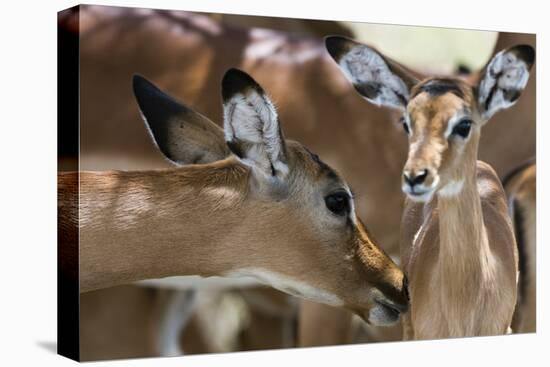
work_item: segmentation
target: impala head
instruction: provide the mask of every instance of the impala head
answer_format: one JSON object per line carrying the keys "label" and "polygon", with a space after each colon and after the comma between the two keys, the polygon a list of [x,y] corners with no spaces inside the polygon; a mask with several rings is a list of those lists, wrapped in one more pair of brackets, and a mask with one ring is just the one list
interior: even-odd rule
{"label": "impala head", "polygon": [[514,104],[527,84],[530,69],[534,61],[534,51],[530,46],[522,45],[503,50],[494,56],[485,69],[477,85],[471,85],[459,78],[441,78],[435,77],[418,80],[402,66],[384,56],[373,48],[342,37],[327,37],[326,42],[327,49],[358,92],[369,101],[375,104],[398,109],[403,112],[402,123],[405,131],[409,137],[409,148],[408,159],[403,170],[402,189],[412,200],[427,201],[437,192],[441,195],[452,196],[461,190],[465,175],[475,167],[481,128],[493,114]]}
{"label": "impala head", "polygon": [[[350,188],[339,174],[301,144],[284,138],[275,107],[259,85],[248,74],[232,68],[225,75],[222,82],[224,117],[224,129],[169,97],[141,77],[134,77],[134,90],[142,113],[152,135],[161,151],[175,164],[207,163],[204,167],[236,167],[235,172],[245,172],[223,180],[226,186],[237,187],[239,200],[232,204],[238,217],[234,228],[219,228],[220,234],[229,242],[228,246],[241,246],[234,259],[228,254],[226,261],[231,264],[238,262],[238,266],[233,266],[231,273],[253,276],[285,292],[335,306],[347,307],[375,325],[390,324],[398,320],[399,314],[407,309],[408,294],[404,275],[391,259],[375,244],[356,215]],[[232,180],[244,180],[242,185],[233,185]]]}

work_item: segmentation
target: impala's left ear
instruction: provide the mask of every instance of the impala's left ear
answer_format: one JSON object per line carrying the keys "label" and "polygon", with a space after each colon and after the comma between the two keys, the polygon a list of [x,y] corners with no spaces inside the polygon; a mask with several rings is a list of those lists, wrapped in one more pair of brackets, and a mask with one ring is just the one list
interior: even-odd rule
{"label": "impala's left ear", "polygon": [[480,82],[477,88],[479,110],[483,119],[487,120],[500,110],[505,109],[513,105],[519,98],[529,79],[529,72],[535,60],[535,51],[531,46],[525,45],[519,45],[501,51],[495,55],[486,67]]}

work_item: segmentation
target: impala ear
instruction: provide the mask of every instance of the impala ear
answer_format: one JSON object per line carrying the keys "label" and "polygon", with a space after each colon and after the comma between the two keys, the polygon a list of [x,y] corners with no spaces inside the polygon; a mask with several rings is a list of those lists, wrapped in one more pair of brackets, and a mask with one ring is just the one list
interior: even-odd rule
{"label": "impala ear", "polygon": [[386,57],[371,47],[340,36],[330,36],[325,39],[326,49],[358,92],[373,104],[405,110],[409,99],[410,89],[419,81],[402,66]]}
{"label": "impala ear", "polygon": [[485,68],[480,82],[477,88],[478,102],[478,107],[483,119],[487,120],[495,114],[499,110],[508,108],[515,104],[527,84],[529,77],[529,72],[535,60],[535,51],[531,46],[525,45],[519,45],[501,51],[494,56]]}
{"label": "impala ear", "polygon": [[208,163],[223,159],[230,154],[224,140],[223,130],[209,119],[178,102],[141,76],[135,75],[133,79],[133,90],[143,118],[147,127],[160,151],[171,161],[179,165]]}
{"label": "impala ear", "polygon": [[237,69],[229,69],[222,79],[222,93],[224,108],[224,123],[225,139],[230,150],[244,163],[252,167],[256,172],[260,172],[265,176],[283,178],[288,172],[285,142],[280,127],[278,116],[274,106],[258,83],[247,74]]}

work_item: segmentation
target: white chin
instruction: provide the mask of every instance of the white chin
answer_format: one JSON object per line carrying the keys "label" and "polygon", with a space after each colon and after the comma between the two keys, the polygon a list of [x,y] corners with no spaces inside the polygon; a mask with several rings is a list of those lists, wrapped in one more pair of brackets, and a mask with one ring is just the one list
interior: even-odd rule
{"label": "white chin", "polygon": [[427,202],[432,198],[434,191],[435,190],[431,190],[421,194],[417,194],[413,193],[406,189],[402,190],[406,193],[407,197],[413,201],[418,202]]}

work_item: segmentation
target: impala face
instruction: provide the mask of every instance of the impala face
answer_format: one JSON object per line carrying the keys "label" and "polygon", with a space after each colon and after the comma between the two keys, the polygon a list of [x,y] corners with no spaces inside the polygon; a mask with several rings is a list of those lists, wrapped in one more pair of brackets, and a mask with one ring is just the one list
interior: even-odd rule
{"label": "impala face", "polygon": [[463,164],[465,154],[476,155],[482,121],[476,107],[472,88],[460,80],[451,79],[433,78],[418,84],[413,89],[402,121],[404,129],[409,137],[409,148],[408,159],[403,170],[402,189],[410,198],[420,201],[428,201],[436,191],[444,195],[452,195],[460,190],[463,184]]}
{"label": "impala face", "polygon": [[[275,108],[260,86],[248,74],[232,68],[222,80],[222,93],[224,108],[224,130],[187,108],[178,104],[144,79],[137,77],[134,82],[134,90],[143,115],[157,144],[166,157],[179,165],[197,162],[208,164],[197,166],[195,182],[201,186],[200,192],[211,194],[202,200],[211,201],[205,207],[217,209],[195,214],[206,215],[203,222],[216,226],[225,251],[220,261],[228,265],[222,276],[252,276],[264,283],[289,294],[334,306],[348,308],[367,321],[377,325],[393,324],[408,307],[408,294],[405,276],[392,260],[377,246],[355,213],[352,192],[343,178],[315,154],[299,143],[284,138]],[[227,210],[223,218],[216,217],[223,210]],[[189,237],[183,232],[181,239]]]}
{"label": "impala face", "polygon": [[418,201],[429,201],[436,192],[442,196],[454,196],[460,192],[470,163],[476,160],[481,127],[493,114],[514,104],[527,84],[530,69],[534,61],[534,51],[530,46],[522,45],[503,50],[494,56],[487,66],[478,85],[470,85],[458,78],[429,78],[420,81],[399,64],[385,57],[373,48],[342,37],[327,37],[326,42],[327,50],[359,93],[372,103],[398,109],[403,112],[402,124],[409,137],[409,151],[402,177],[402,188],[409,198]]}
{"label": "impala face", "polygon": [[263,282],[292,295],[337,307],[344,307],[350,309],[367,321],[376,325],[388,325],[397,321],[401,312],[407,311],[408,298],[405,276],[375,243],[356,215],[351,189],[339,174],[316,155],[297,142],[285,140],[286,169],[285,184],[279,181],[274,185],[253,181],[248,205],[257,207],[269,202],[281,203],[274,208],[265,208],[268,224],[256,222],[258,226],[270,226],[265,232],[276,232],[276,237],[268,241],[269,235],[257,233],[258,241],[266,242],[270,249],[261,248],[265,255],[270,254],[268,261],[260,260],[261,265],[244,266],[228,275],[245,275],[255,277]]}

